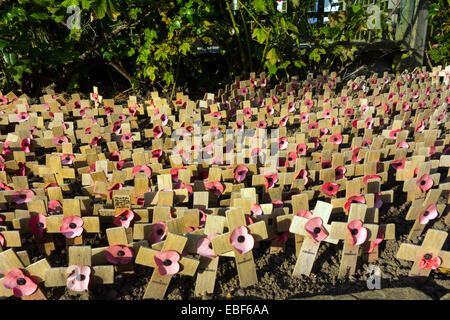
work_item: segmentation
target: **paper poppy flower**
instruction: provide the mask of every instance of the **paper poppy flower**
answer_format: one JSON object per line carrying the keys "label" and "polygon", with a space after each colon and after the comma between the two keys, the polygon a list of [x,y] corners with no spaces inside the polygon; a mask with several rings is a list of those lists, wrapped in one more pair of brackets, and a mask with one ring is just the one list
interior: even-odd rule
{"label": "paper poppy flower", "polygon": [[12,188],[5,184],[1,182],[0,183],[0,191],[8,190],[12,190]]}
{"label": "paper poppy flower", "polygon": [[120,152],[116,151],[112,151],[109,155],[109,160],[112,161],[119,161],[121,160],[120,156]]}
{"label": "paper poppy flower", "polygon": [[132,133],[130,132],[128,133],[122,134],[121,137],[121,141],[124,142],[133,142]]}
{"label": "paper poppy flower", "polygon": [[365,121],[366,129],[372,129],[374,121],[374,119],[372,118],[367,118]]}
{"label": "paper poppy flower", "polygon": [[354,112],[355,111],[351,108],[346,108],[344,111],[344,115],[347,116],[352,116]]}
{"label": "paper poppy flower", "polygon": [[94,136],[91,141],[91,143],[93,146],[97,146],[99,142],[100,142],[102,138],[101,135],[96,135],[98,136]]}
{"label": "paper poppy flower", "polygon": [[67,269],[67,280],[66,284],[67,288],[73,291],[80,292],[88,290],[91,274],[91,266],[69,266]]}
{"label": "paper poppy flower", "polygon": [[307,112],[304,112],[300,113],[300,122],[303,123],[307,123],[309,120],[309,114]]}
{"label": "paper poppy flower", "polygon": [[115,183],[114,185],[109,188],[108,187],[109,197],[112,199],[114,189],[115,190],[121,190],[123,186],[121,183]]}
{"label": "paper poppy flower", "polygon": [[292,163],[296,161],[297,159],[297,154],[294,152],[289,152],[288,154],[287,163]]}
{"label": "paper poppy flower", "polygon": [[63,214],[63,211],[61,203],[57,200],[52,200],[48,202],[48,213],[51,214]]}
{"label": "paper poppy flower", "polygon": [[306,101],[305,99],[304,105],[309,108],[309,109],[313,107],[314,103],[313,100],[307,99]]}
{"label": "paper poppy flower", "polygon": [[272,100],[273,104],[275,104],[279,102],[279,99],[274,95],[272,95]]}
{"label": "paper poppy flower", "polygon": [[251,118],[252,114],[253,114],[252,110],[248,107],[247,107],[243,109],[243,113],[244,115],[247,119]]}
{"label": "paper poppy flower", "polygon": [[295,179],[301,179],[305,180],[304,185],[307,185],[309,181],[308,175],[308,171],[304,169],[300,169],[300,170],[296,176]]}
{"label": "paper poppy flower", "polygon": [[333,127],[339,124],[339,122],[338,118],[334,117],[331,119],[331,127]]}
{"label": "paper poppy flower", "polygon": [[331,168],[332,166],[332,161],[330,160],[322,160],[321,164],[321,168],[324,169]]}
{"label": "paper poppy flower", "polygon": [[405,112],[410,111],[410,109],[409,105],[406,101],[404,102],[403,102],[402,106],[402,110]]}
{"label": "paper poppy flower", "polygon": [[402,141],[397,144],[397,149],[401,149],[406,148],[404,149],[409,149],[409,145],[406,141]]}
{"label": "paper poppy flower", "polygon": [[[385,113],[389,113],[391,109],[390,108],[389,104],[387,103],[386,102],[383,106],[383,109]],[[394,103],[395,105],[395,102]]]}
{"label": "paper poppy flower", "polygon": [[84,132],[85,132],[86,135],[90,135],[91,133],[91,128],[89,127],[87,128],[86,128]]}
{"label": "paper poppy flower", "polygon": [[344,206],[344,209],[348,212],[350,209],[352,203],[360,203],[365,204],[366,202],[364,195],[356,195],[348,198]]}
{"label": "paper poppy flower", "polygon": [[279,149],[281,150],[285,150],[288,146],[288,144],[287,137],[283,137],[279,138]]}
{"label": "paper poppy flower", "polygon": [[428,269],[433,270],[437,269],[437,268],[441,265],[442,261],[440,257],[436,256],[434,256],[434,258],[432,253],[425,253],[421,260],[419,264],[420,268]]}
{"label": "paper poppy flower", "polygon": [[238,132],[242,132],[244,129],[244,123],[241,121],[237,121],[236,124],[236,128]]}
{"label": "paper poppy flower", "polygon": [[423,132],[425,128],[425,124],[424,121],[420,121],[416,127],[415,131],[421,133],[419,132]]}
{"label": "paper poppy flower", "polygon": [[216,256],[214,252],[212,244],[211,239],[216,236],[220,234],[216,233],[212,233],[206,237],[199,239],[197,243],[197,253],[201,255],[202,256],[212,258],[216,258]]}
{"label": "paper poppy flower", "polygon": [[251,210],[251,215],[254,216],[258,216],[263,214],[261,206],[258,204],[253,204]]}
{"label": "paper poppy flower", "polygon": [[401,132],[403,130],[399,129],[394,130],[390,131],[389,136],[391,138],[392,138],[396,139],[397,137],[397,133]]}
{"label": "paper poppy flower", "polygon": [[28,296],[32,294],[36,291],[38,287],[36,283],[32,279],[29,275],[27,271],[17,268],[11,270],[7,273],[3,279],[3,284],[5,288],[13,290],[14,296],[19,298],[23,296]]}
{"label": "paper poppy flower", "polygon": [[3,145],[3,154],[6,156],[12,154],[12,151],[10,145],[10,141],[5,141]]}
{"label": "paper poppy flower", "polygon": [[295,110],[295,102],[291,101],[290,103],[289,101],[288,107],[288,111],[290,112],[294,112]]}
{"label": "paper poppy flower", "polygon": [[0,96],[0,105],[4,105],[8,104],[8,98],[3,96]]}
{"label": "paper poppy flower", "polygon": [[329,130],[328,128],[324,127],[322,128],[320,128],[319,131],[319,136],[320,138],[323,137],[323,136],[328,134]]}
{"label": "paper poppy flower", "polygon": [[73,160],[75,159],[75,156],[71,154],[62,154],[61,157],[61,164],[64,165],[69,165],[73,164]]}
{"label": "paper poppy flower", "polygon": [[339,166],[335,168],[335,177],[337,180],[342,179],[345,177],[346,169],[344,166]]}
{"label": "paper poppy flower", "polygon": [[31,139],[29,138],[24,138],[26,139],[22,139],[21,144],[21,150],[27,153],[29,153],[31,150]]}
{"label": "paper poppy flower", "polygon": [[161,138],[163,134],[163,130],[161,126],[157,126],[153,128],[153,136],[156,138]]}
{"label": "paper poppy flower", "polygon": [[286,126],[288,120],[288,116],[285,116],[281,118],[279,124],[279,125],[283,127]]}
{"label": "paper poppy flower", "polygon": [[234,249],[240,254],[244,254],[252,250],[254,246],[254,239],[252,235],[248,233],[248,231],[247,227],[243,226],[237,226],[239,227],[234,228],[230,236],[230,242]]}
{"label": "paper poppy flower", "polygon": [[360,245],[364,243],[366,241],[368,232],[367,232],[367,228],[363,227],[363,223],[362,221],[357,219],[358,220],[354,220],[347,224],[347,229],[349,230],[351,237],[353,246],[354,245]]}
{"label": "paper poppy flower", "polygon": [[180,181],[175,184],[174,189],[185,189],[187,190],[189,195],[192,195],[193,191],[193,190],[192,186],[188,184],[184,184],[184,183]]}
{"label": "paper poppy flower", "polygon": [[[168,120],[169,120],[167,115],[166,114],[162,114],[160,117],[161,122],[162,126],[166,126],[168,122]],[[220,120],[220,112],[216,112],[214,116],[215,117],[219,118]]]}
{"label": "paper poppy flower", "polygon": [[109,115],[114,112],[114,108],[110,106],[109,106],[105,108],[105,114],[108,115]]}
{"label": "paper poppy flower", "polygon": [[152,244],[160,242],[164,240],[167,234],[167,226],[165,222],[157,222],[152,225],[152,229],[149,235],[148,241]]}
{"label": "paper poppy flower", "polygon": [[445,99],[445,103],[448,104],[450,104],[450,96],[447,96]]}
{"label": "paper poppy flower", "polygon": [[133,177],[138,173],[146,173],[149,179],[150,178],[151,178],[152,171],[151,170],[148,166],[144,165],[136,166],[135,166],[132,171]]}
{"label": "paper poppy flower", "polygon": [[406,161],[406,160],[404,157],[403,159],[399,159],[395,160],[391,163],[391,166],[396,170],[400,169],[404,169]]}
{"label": "paper poppy flower", "polygon": [[274,114],[274,109],[273,105],[268,105],[266,108],[266,110],[267,114],[272,115]]}
{"label": "paper poppy flower", "polygon": [[359,152],[361,149],[361,147],[360,147],[353,149],[352,160],[353,162],[358,163],[363,159],[359,158],[358,157]]}
{"label": "paper poppy flower", "polygon": [[32,200],[34,193],[32,190],[18,190],[20,191],[15,191],[12,195],[12,201],[17,204],[21,204],[26,203]]}
{"label": "paper poppy flower", "polygon": [[306,222],[304,227],[306,232],[317,242],[321,242],[322,241],[328,237],[328,233],[323,226],[323,222],[321,218],[319,217],[314,217],[316,218],[311,218]]}
{"label": "paper poppy flower", "polygon": [[16,116],[16,120],[19,122],[24,122],[28,120],[30,116],[27,112],[21,112]]}
{"label": "paper poppy flower", "polygon": [[137,105],[133,106],[130,106],[128,109],[128,110],[133,117],[135,117],[137,113],[137,108],[139,108],[139,106]]}
{"label": "paper poppy flower", "polygon": [[264,177],[265,179],[265,185],[266,189],[270,189],[274,187],[278,180],[278,178],[277,174],[269,174]]}
{"label": "paper poppy flower", "polygon": [[214,195],[219,196],[224,192],[224,187],[220,181],[211,181],[205,183],[205,188],[214,194]]}
{"label": "paper poppy flower", "polygon": [[313,218],[313,217],[312,213],[308,210],[300,210],[295,214],[298,216],[303,217],[309,219]]}
{"label": "paper poppy flower", "polygon": [[132,210],[128,209],[125,210],[115,216],[115,218],[113,222],[116,226],[128,228],[134,218],[134,213]]}
{"label": "paper poppy flower", "polygon": [[363,183],[366,184],[367,184],[368,180],[375,179],[380,179],[381,181],[381,176],[377,175],[366,175],[363,179]]}
{"label": "paper poppy flower", "polygon": [[22,162],[18,162],[17,164],[19,168],[15,171],[15,175],[18,176],[26,176],[26,173],[27,169],[24,163]]}
{"label": "paper poppy flower", "polygon": [[435,219],[438,215],[438,213],[437,208],[435,204],[430,204],[424,211],[420,213],[419,218],[419,223],[423,225],[427,224],[429,221]]}
{"label": "paper poppy flower", "polygon": [[132,248],[128,247],[129,246],[117,245],[112,245],[114,246],[109,246],[105,251],[105,257],[107,261],[111,263],[116,265],[119,264],[127,264],[133,260],[133,256],[134,254]]}
{"label": "paper poppy flower", "polygon": [[159,274],[162,276],[175,274],[179,271],[180,267],[179,263],[180,257],[179,253],[173,250],[170,250],[166,251],[162,251],[154,254],[154,261],[157,266]]}
{"label": "paper poppy flower", "polygon": [[375,241],[371,241],[370,243],[370,247],[364,252],[369,253],[373,252],[374,248],[378,245],[383,241],[385,236],[382,230],[380,229],[378,229],[377,236]]}
{"label": "paper poppy flower", "polygon": [[113,132],[118,135],[118,133],[119,135],[122,129],[122,125],[121,121],[117,121],[115,122],[114,123],[112,129]]}
{"label": "paper poppy flower", "polygon": [[339,185],[335,183],[327,182],[322,185],[322,192],[326,195],[332,197],[330,196],[334,196],[337,194],[339,187]]}
{"label": "paper poppy flower", "polygon": [[46,229],[46,216],[42,215],[41,213],[30,218],[29,222],[29,226],[33,235],[42,237]]}
{"label": "paper poppy flower", "polygon": [[67,137],[65,136],[62,136],[58,137],[54,137],[53,140],[52,139],[54,145],[58,146],[62,146],[63,143],[68,143],[69,141]]}
{"label": "paper poppy flower", "polygon": [[[348,100],[348,97],[346,96],[342,96],[340,99],[341,103],[343,104],[347,104]],[[356,86],[357,88],[357,85]]]}
{"label": "paper poppy flower", "polygon": [[160,149],[155,149],[157,150],[152,150],[152,158],[157,158],[159,163],[159,160],[160,162],[163,153],[164,152]]}
{"label": "paper poppy flower", "polygon": [[326,108],[323,112],[323,118],[328,119],[331,117],[331,108]]}
{"label": "paper poppy flower", "polygon": [[416,185],[420,188],[421,192],[424,193],[428,191],[429,189],[433,187],[434,183],[434,181],[430,178],[428,174],[424,174],[416,181]]}
{"label": "paper poppy flower", "polygon": [[257,122],[256,126],[259,128],[263,129],[267,127],[267,122],[265,120],[261,120]]}
{"label": "paper poppy flower", "polygon": [[62,220],[62,224],[60,228],[60,232],[67,238],[74,238],[80,236],[83,232],[83,227],[84,222],[82,218],[78,216],[67,216],[69,217],[64,217]]}
{"label": "paper poppy flower", "polygon": [[238,165],[234,170],[234,179],[239,183],[245,180],[248,172],[249,171],[247,167],[243,165]]}
{"label": "paper poppy flower", "polygon": [[335,134],[331,136],[330,137],[330,142],[332,142],[334,144],[338,145],[342,143],[343,139],[342,135],[340,134]]}

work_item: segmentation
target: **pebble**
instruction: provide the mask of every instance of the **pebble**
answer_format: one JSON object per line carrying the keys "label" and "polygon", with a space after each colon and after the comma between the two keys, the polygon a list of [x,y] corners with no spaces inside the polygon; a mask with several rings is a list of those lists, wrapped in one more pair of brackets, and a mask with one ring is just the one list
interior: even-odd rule
{"label": "pebble", "polygon": [[237,296],[241,296],[239,297],[245,296],[245,293],[243,289],[241,288],[237,290],[234,295]]}

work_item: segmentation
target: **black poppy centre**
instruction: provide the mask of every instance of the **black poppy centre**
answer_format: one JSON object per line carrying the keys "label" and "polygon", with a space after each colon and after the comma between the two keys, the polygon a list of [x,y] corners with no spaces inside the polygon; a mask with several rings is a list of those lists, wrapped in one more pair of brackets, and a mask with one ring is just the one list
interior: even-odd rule
{"label": "black poppy centre", "polygon": [[164,234],[164,230],[161,228],[157,230],[156,233],[161,236]]}
{"label": "black poppy centre", "polygon": [[122,215],[120,218],[120,220],[123,220],[121,221],[127,220],[127,219],[126,215]]}
{"label": "black poppy centre", "polygon": [[36,225],[37,228],[44,228],[44,224],[42,222],[38,222]]}
{"label": "black poppy centre", "polygon": [[76,279],[78,281],[84,281],[86,277],[84,276],[86,275],[81,274],[77,276]]}
{"label": "black poppy centre", "polygon": [[78,226],[76,224],[72,222],[72,223],[69,224],[69,227],[72,229],[74,229]]}
{"label": "black poppy centre", "polygon": [[432,255],[430,254],[425,254],[424,257],[425,260],[430,260],[432,257]]}
{"label": "black poppy centre", "polygon": [[117,256],[122,257],[126,254],[125,253],[123,250],[119,250],[118,252],[117,250]]}
{"label": "black poppy centre", "polygon": [[351,232],[352,235],[357,235],[358,233],[358,229],[352,229]]}
{"label": "black poppy centre", "polygon": [[319,234],[321,230],[319,227],[315,227],[313,231],[314,233],[315,234]]}
{"label": "black poppy centre", "polygon": [[170,266],[172,263],[172,261],[168,259],[167,259],[163,261],[163,265],[166,266]]}
{"label": "black poppy centre", "polygon": [[17,285],[25,285],[26,283],[26,279],[24,278],[18,278],[16,281]]}
{"label": "black poppy centre", "polygon": [[241,235],[239,236],[238,236],[237,240],[239,243],[243,243],[245,241],[245,237]]}

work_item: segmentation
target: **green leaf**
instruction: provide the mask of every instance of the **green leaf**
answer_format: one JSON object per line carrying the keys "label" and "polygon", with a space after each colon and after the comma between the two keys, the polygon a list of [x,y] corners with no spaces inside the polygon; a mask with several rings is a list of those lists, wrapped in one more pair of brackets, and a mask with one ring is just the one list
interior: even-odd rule
{"label": "green leaf", "polygon": [[266,59],[268,60],[271,65],[275,65],[279,60],[277,52],[275,48],[272,48],[266,55]]}
{"label": "green leaf", "polygon": [[294,64],[297,68],[301,68],[306,66],[306,63],[304,61],[300,60],[296,60],[295,62],[294,60]]}
{"label": "green leaf", "polygon": [[254,0],[252,3],[253,6],[256,11],[262,12],[266,12],[266,5],[264,0]]}
{"label": "green leaf", "polygon": [[12,66],[13,65],[17,62],[18,57],[17,54],[13,53],[5,53],[4,55],[4,59],[7,64]]}
{"label": "green leaf", "polygon": [[169,72],[165,72],[163,78],[163,80],[167,83],[165,84],[169,85],[174,82],[174,78],[172,74]]}
{"label": "green leaf", "polygon": [[91,6],[91,3],[94,1],[85,0],[81,0],[82,5],[82,9],[87,10],[89,10]]}
{"label": "green leaf", "polygon": [[185,54],[190,51],[190,44],[186,42],[182,44],[179,48],[179,52],[182,52],[183,55],[187,55]]}
{"label": "green leaf", "polygon": [[101,0],[101,2],[100,3],[93,6],[93,9],[98,19],[103,19],[105,16],[107,12],[108,6],[108,4],[107,0]]}
{"label": "green leaf", "polygon": [[30,15],[33,18],[39,20],[45,20],[49,18],[50,16],[49,14],[45,13],[34,13]]}
{"label": "green leaf", "polygon": [[266,33],[263,29],[259,28],[255,28],[252,34],[252,38],[256,38],[257,42],[261,44],[263,44],[265,42],[266,38]]}

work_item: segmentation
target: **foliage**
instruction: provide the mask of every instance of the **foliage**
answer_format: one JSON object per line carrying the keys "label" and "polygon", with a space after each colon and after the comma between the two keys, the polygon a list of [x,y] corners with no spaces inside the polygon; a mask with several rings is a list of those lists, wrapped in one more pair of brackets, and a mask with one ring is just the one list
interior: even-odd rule
{"label": "foliage", "polygon": [[435,65],[439,64],[445,66],[450,63],[450,0],[437,0],[430,4],[429,13],[428,17],[429,21],[428,53],[429,57]]}

